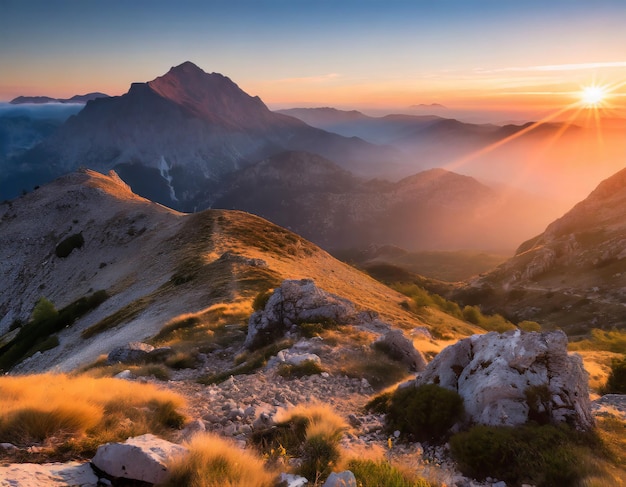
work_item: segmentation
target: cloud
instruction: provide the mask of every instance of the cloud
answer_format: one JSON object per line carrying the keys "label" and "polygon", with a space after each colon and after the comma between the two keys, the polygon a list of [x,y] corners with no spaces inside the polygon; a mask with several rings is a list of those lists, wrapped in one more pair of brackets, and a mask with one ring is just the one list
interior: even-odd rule
{"label": "cloud", "polygon": [[612,62],[602,62],[582,63],[543,65],[520,67],[510,67],[491,69],[476,68],[476,72],[483,73],[508,72],[523,72],[542,71],[546,72],[559,71],[571,71],[586,70],[608,68],[626,68],[626,61],[616,61]]}

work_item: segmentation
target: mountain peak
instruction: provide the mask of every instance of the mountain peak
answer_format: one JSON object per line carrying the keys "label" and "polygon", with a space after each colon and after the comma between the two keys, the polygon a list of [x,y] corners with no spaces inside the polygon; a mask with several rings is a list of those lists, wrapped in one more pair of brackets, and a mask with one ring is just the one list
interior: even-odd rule
{"label": "mountain peak", "polygon": [[186,62],[171,68],[166,74],[147,83],[152,90],[164,98],[184,107],[194,115],[207,121],[227,125],[233,127],[248,126],[262,126],[270,111],[258,97],[252,97],[239,88],[239,86],[227,77],[217,73],[207,73],[190,61]]}

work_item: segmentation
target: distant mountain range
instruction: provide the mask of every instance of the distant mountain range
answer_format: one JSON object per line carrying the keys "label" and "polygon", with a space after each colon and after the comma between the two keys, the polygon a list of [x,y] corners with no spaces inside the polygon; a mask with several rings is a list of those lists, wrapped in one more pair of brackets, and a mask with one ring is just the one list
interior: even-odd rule
{"label": "distant mountain range", "polygon": [[14,162],[8,172],[13,175],[1,182],[0,191],[5,198],[15,196],[24,185],[28,188],[83,166],[102,171],[114,169],[130,184],[144,195],[174,208],[188,211],[206,207],[212,193],[225,175],[284,150],[300,150],[313,151],[361,174],[380,172],[380,165],[393,165],[400,155],[393,149],[375,145],[356,138],[348,138],[312,127],[295,118],[271,112],[258,97],[249,96],[227,77],[214,73],[209,75],[189,61],[173,68],[165,75],[147,83],[134,83],[126,95],[92,100],[76,116],[72,117],[53,134]]}
{"label": "distant mountain range", "polygon": [[615,327],[626,328],[626,238],[626,168],[603,182],[585,199],[560,218],[550,224],[542,234],[522,244],[518,249],[515,256],[492,271],[475,279],[457,293],[456,297],[469,304],[480,303],[486,310],[501,312],[517,321],[526,319],[564,328],[569,334],[584,333],[591,327],[610,329]]}
{"label": "distant mountain range", "polygon": [[110,95],[98,92],[95,92],[82,95],[75,95],[70,98],[55,98],[44,96],[19,96],[10,101],[9,103],[14,105],[25,104],[68,103],[83,103],[100,98],[106,98]]}
{"label": "distant mountain range", "polygon": [[363,248],[371,244],[390,244],[409,249],[512,248],[527,236],[536,222],[535,215],[546,207],[546,201],[491,189],[473,178],[438,169],[428,170],[397,182],[359,178],[318,155],[300,152],[285,152],[234,173],[226,178],[213,203],[214,207],[249,211],[279,224],[328,249]]}

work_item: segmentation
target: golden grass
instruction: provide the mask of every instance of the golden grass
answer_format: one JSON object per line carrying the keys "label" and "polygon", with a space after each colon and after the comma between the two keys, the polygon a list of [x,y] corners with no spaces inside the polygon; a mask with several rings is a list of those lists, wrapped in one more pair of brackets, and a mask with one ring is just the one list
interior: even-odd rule
{"label": "golden grass", "polygon": [[270,487],[275,485],[275,476],[266,470],[263,462],[260,458],[249,452],[241,449],[226,440],[211,434],[197,435],[186,445],[190,452],[186,455],[177,457],[170,461],[168,478],[160,487],[176,487],[180,486],[195,487]]}
{"label": "golden grass", "polygon": [[37,375],[0,377],[0,441],[23,445],[41,442],[51,445],[51,456],[63,451],[77,457],[91,453],[94,448],[106,441],[123,440],[130,436],[151,432],[163,433],[172,427],[180,427],[185,418],[178,412],[184,405],[184,400],[173,392],[159,389],[149,384],[139,384],[110,378],[100,379],[84,376],[71,377],[63,374],[41,374]]}
{"label": "golden grass", "polygon": [[279,410],[274,418],[277,424],[293,422],[296,419],[304,419],[306,422],[306,437],[321,436],[328,439],[339,439],[348,426],[345,420],[340,416],[328,405],[315,403],[311,404],[301,404],[287,410]]}

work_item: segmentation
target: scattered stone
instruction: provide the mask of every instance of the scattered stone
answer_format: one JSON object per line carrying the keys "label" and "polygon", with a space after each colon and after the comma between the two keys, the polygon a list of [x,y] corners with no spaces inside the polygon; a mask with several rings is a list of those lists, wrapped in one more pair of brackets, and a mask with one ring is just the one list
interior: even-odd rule
{"label": "scattered stone", "polygon": [[323,485],[323,487],[357,487],[356,479],[354,475],[351,471],[347,470],[339,473],[332,472],[326,481]]}
{"label": "scattered stone", "polygon": [[285,473],[281,473],[279,477],[279,486],[284,487],[301,487],[305,486],[308,482],[307,478],[296,475]]}
{"label": "scattered stone", "polygon": [[545,333],[527,332],[516,330],[500,334],[493,332],[483,335],[474,335],[444,349],[412,384],[417,386],[422,384],[433,383],[458,392],[463,398],[465,409],[471,421],[481,424],[514,426],[524,424],[531,420],[557,423],[566,422],[582,430],[590,429],[594,424],[588,392],[588,375],[583,366],[580,356],[567,353],[567,336],[561,331]]}
{"label": "scattered stone", "polygon": [[18,448],[14,445],[10,443],[0,443],[0,449],[9,450],[18,450]]}
{"label": "scattered stone", "polygon": [[154,349],[154,347],[148,344],[140,342],[132,342],[125,346],[115,348],[108,354],[107,361],[108,364],[122,363],[127,364],[138,363],[146,360],[149,355]]}
{"label": "scattered stone", "polygon": [[134,379],[135,377],[129,369],[125,369],[114,376],[114,378],[126,380]]}
{"label": "scattered stone", "polygon": [[89,463],[70,462],[70,463],[35,464],[29,463],[4,465],[0,467],[0,486],[5,487],[65,487],[69,486],[96,487],[98,483],[98,477],[94,472]]}
{"label": "scattered stone", "polygon": [[202,433],[206,431],[206,426],[203,420],[197,419],[187,424],[181,432],[181,438],[188,441],[194,436],[199,433]]}
{"label": "scattered stone", "polygon": [[115,478],[122,478],[152,483],[158,483],[163,481],[167,474],[166,462],[174,456],[185,454],[188,450],[181,446],[159,438],[151,434],[148,434],[132,438],[123,443],[108,443],[99,447],[92,461],[94,466],[108,475]]}

